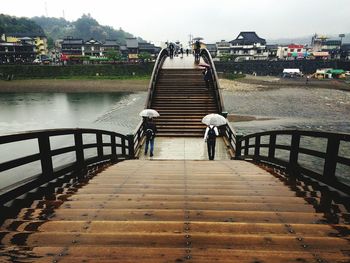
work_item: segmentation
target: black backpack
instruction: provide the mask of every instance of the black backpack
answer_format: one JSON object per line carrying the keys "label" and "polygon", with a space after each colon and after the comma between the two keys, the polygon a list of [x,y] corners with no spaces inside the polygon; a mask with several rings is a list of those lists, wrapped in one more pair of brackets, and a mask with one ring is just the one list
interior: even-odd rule
{"label": "black backpack", "polygon": [[146,134],[146,138],[150,140],[151,139],[152,139],[154,135],[154,131],[152,129],[148,128],[145,133]]}
{"label": "black backpack", "polygon": [[216,134],[214,128],[215,127],[211,128],[209,126],[208,136],[208,140],[215,140],[216,136]]}

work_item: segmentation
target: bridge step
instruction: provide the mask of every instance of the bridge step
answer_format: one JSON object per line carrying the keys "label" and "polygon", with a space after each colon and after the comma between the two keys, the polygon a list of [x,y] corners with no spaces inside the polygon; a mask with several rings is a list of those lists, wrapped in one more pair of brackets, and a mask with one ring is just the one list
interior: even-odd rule
{"label": "bridge step", "polygon": [[346,213],[340,210],[339,223],[333,222],[334,218],[322,213],[316,212],[312,204],[316,204],[320,201],[318,193],[298,182],[293,187],[281,175],[275,176],[250,163],[241,161],[140,161],[134,160],[122,162],[104,171],[89,181],[76,186],[72,185],[62,194],[58,194],[56,200],[37,200],[28,208],[23,208],[17,216],[4,222],[0,230],[0,261],[7,262],[17,261],[22,262],[63,262],[180,262],[190,258],[191,262],[265,262],[348,262],[350,257],[347,252],[349,248],[350,227],[345,220]]}
{"label": "bridge step", "polygon": [[[202,70],[198,69],[162,69],[159,74],[159,78],[157,82],[155,92],[152,103],[152,108],[156,109],[160,113],[161,117],[157,119],[158,133],[159,136],[174,136],[199,137],[203,136],[205,126],[201,123],[201,119],[207,114],[212,113],[216,113],[218,109],[217,103],[212,95],[212,91],[207,89],[206,85],[203,78]],[[187,119],[191,119],[191,121],[186,121]]]}

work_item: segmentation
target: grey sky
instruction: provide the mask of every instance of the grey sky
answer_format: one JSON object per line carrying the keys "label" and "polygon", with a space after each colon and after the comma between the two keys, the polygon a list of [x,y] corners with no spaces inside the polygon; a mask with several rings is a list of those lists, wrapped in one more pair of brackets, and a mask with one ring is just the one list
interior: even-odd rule
{"label": "grey sky", "polygon": [[204,37],[206,42],[214,42],[222,39],[231,40],[235,38],[240,31],[256,31],[260,37],[269,39],[303,37],[315,33],[330,35],[336,35],[340,33],[350,33],[350,0],[295,0],[291,1],[277,0],[176,0],[169,1],[151,0],[101,0],[97,1],[75,0],[32,0],[28,1],[18,0],[0,0],[0,13],[16,16],[24,16],[28,17],[46,15],[45,2],[47,9],[48,17],[62,17],[64,12],[66,20],[75,20],[83,14],[90,13],[101,25],[109,25],[115,28],[121,28],[135,35],[156,43],[168,40],[188,41],[188,34]]}

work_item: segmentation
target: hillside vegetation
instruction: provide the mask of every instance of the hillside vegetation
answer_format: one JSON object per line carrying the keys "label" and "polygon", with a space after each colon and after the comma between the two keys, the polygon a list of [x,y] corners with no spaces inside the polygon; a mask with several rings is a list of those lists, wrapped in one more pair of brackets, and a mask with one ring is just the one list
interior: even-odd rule
{"label": "hillside vegetation", "polygon": [[52,40],[62,39],[68,36],[71,36],[75,38],[80,38],[86,40],[93,38],[99,40],[112,39],[116,39],[120,44],[125,44],[125,39],[129,37],[134,37],[131,33],[126,32],[121,29],[117,30],[112,27],[100,25],[96,20],[89,15],[84,15],[75,21],[71,22],[62,18],[42,17],[33,17],[32,20],[43,28],[48,37],[54,39]]}

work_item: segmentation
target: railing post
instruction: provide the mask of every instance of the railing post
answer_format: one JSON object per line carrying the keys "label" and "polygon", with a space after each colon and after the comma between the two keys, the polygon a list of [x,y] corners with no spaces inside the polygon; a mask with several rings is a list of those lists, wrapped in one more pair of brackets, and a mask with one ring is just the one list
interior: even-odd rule
{"label": "railing post", "polygon": [[53,166],[51,153],[50,140],[49,135],[45,133],[41,134],[40,134],[38,138],[39,149],[41,164],[42,172],[43,176],[53,176]]}
{"label": "railing post", "polygon": [[242,139],[242,135],[238,135],[237,133],[236,138],[236,146],[235,155],[235,159],[240,159],[241,155],[242,144],[241,137]]}
{"label": "railing post", "polygon": [[129,157],[130,159],[134,159],[135,158],[134,145],[134,135],[132,134],[128,134],[127,137],[128,143],[128,147]]}
{"label": "railing post", "polygon": [[86,168],[84,154],[83,144],[82,131],[78,130],[74,132],[75,149],[76,153],[76,161],[77,169],[79,172],[83,172]]}
{"label": "railing post", "polygon": [[332,136],[328,138],[326,154],[325,158],[325,162],[323,172],[323,177],[328,180],[333,180],[335,177],[337,161],[338,153],[339,149],[340,141],[337,135],[332,135]]}
{"label": "railing post", "polygon": [[98,158],[101,159],[103,158],[103,139],[102,134],[101,132],[97,132],[96,135],[97,150]]}
{"label": "railing post", "polygon": [[113,162],[117,162],[118,158],[116,150],[116,139],[114,134],[112,134],[110,135],[111,147],[111,161]]}
{"label": "railing post", "polygon": [[289,163],[287,169],[288,173],[291,175],[297,176],[299,174],[298,163],[298,159],[300,140],[301,135],[297,132],[293,132],[291,142],[291,147],[290,152]]}
{"label": "railing post", "polygon": [[244,154],[245,156],[249,155],[249,138],[247,138],[244,140],[245,142],[244,148],[245,146],[244,150]]}
{"label": "railing post", "polygon": [[254,156],[253,159],[255,161],[259,161],[260,159],[260,142],[261,136],[259,135],[258,134],[255,138]]}
{"label": "railing post", "polygon": [[268,158],[269,160],[273,160],[275,157],[276,141],[276,134],[271,134],[269,140],[269,149]]}

